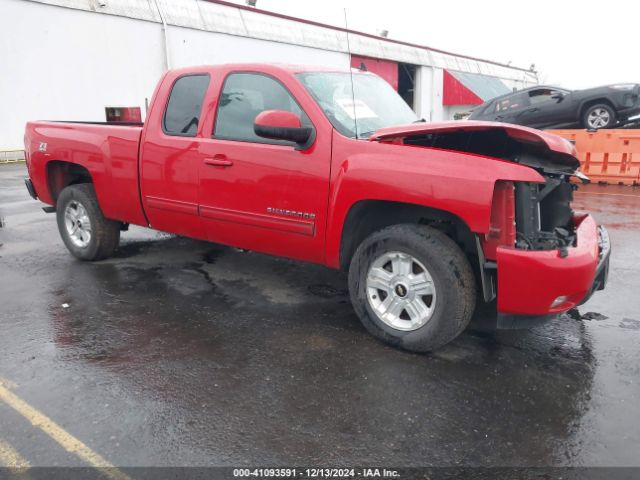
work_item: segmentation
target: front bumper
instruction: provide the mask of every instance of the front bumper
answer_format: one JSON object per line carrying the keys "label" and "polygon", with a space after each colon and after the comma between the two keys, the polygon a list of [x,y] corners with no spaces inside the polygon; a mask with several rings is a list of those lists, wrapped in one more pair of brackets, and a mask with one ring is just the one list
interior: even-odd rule
{"label": "front bumper", "polygon": [[640,85],[636,85],[634,89],[630,91],[621,91],[617,92],[613,99],[616,111],[616,116],[618,121],[625,121],[629,118],[640,114]]}
{"label": "front bumper", "polygon": [[580,303],[580,305],[586,303],[596,291],[599,291],[604,289],[608,281],[609,268],[611,249],[610,238],[608,232],[604,226],[598,226],[599,248],[599,258],[594,281],[591,290],[587,295]]}
{"label": "front bumper", "polygon": [[640,101],[634,107],[621,109],[617,111],[617,121],[625,121],[633,117],[640,115]]}
{"label": "front bumper", "polygon": [[497,248],[497,266],[498,284],[497,307],[499,315],[504,321],[521,319],[533,322],[551,318],[584,302],[596,291],[604,288],[607,281],[611,248],[607,230],[603,227],[598,227],[591,215],[576,215],[573,220],[576,227],[576,244],[562,253],[558,250],[544,251],[535,251],[501,247]]}

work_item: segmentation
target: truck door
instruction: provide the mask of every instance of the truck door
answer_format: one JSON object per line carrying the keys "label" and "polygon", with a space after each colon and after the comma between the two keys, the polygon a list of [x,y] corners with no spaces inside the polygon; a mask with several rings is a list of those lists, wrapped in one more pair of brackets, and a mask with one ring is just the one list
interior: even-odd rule
{"label": "truck door", "polygon": [[140,168],[142,202],[150,225],[155,229],[196,238],[206,238],[198,212],[198,172],[200,160],[198,133],[203,102],[210,80],[209,73],[195,73],[182,76],[161,86],[155,97],[157,99],[169,98],[165,105],[164,101],[154,102],[149,114],[144,136],[141,141]]}
{"label": "truck door", "polygon": [[[318,128],[318,119],[313,122],[281,80],[262,72],[230,72],[222,82],[211,138],[202,138],[199,168],[199,209],[207,235],[210,241],[277,255],[317,262],[323,262],[330,169],[331,141],[331,128]],[[264,110],[286,110],[300,116],[303,126],[315,127],[316,136],[313,146],[300,152],[293,143],[259,137],[254,132],[254,119]]]}

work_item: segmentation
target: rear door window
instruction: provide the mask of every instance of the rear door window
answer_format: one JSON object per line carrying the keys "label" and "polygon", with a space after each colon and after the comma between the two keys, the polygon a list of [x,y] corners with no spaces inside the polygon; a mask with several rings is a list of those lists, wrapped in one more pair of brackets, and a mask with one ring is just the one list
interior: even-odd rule
{"label": "rear door window", "polygon": [[534,105],[551,101],[552,97],[552,90],[548,89],[541,89],[537,90],[529,91],[529,99],[531,104]]}
{"label": "rear door window", "polygon": [[523,93],[519,93],[500,100],[496,100],[495,112],[504,112],[518,109],[523,108],[529,106],[529,100],[528,95]]}
{"label": "rear door window", "polygon": [[558,90],[550,89],[537,89],[529,92],[529,98],[531,105],[537,105],[543,103],[555,101],[557,102],[557,96],[562,93]]}
{"label": "rear door window", "polygon": [[203,101],[209,84],[209,75],[205,74],[199,74],[180,77],[175,81],[170,94],[163,120],[163,130],[166,134],[177,136],[195,137],[197,133]]}

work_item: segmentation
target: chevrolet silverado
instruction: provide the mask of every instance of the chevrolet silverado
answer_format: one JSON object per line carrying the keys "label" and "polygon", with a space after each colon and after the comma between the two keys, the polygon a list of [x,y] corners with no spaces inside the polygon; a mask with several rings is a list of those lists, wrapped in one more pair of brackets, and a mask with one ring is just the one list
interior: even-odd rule
{"label": "chevrolet silverado", "polygon": [[606,284],[610,249],[607,232],[589,214],[572,211],[573,178],[582,178],[574,146],[558,136],[521,126],[476,121],[423,123],[386,82],[372,73],[326,68],[251,64],[195,67],[168,71],[158,83],[144,124],[35,121],[26,125],[25,146],[29,177],[25,181],[31,195],[49,205],[44,211],[55,211],[62,240],[76,258],[91,261],[105,259],[117,249],[121,232],[134,224],[193,238],[347,270],[352,306],[368,331],[379,339],[411,351],[430,351],[448,343],[464,330],[476,309],[492,305],[498,327],[525,326],[554,317],[580,304]]}

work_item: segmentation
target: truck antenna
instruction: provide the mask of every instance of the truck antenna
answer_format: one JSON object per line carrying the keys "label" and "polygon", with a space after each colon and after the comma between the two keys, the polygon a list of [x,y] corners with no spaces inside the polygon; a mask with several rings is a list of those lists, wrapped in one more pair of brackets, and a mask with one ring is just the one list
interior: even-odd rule
{"label": "truck antenna", "polygon": [[344,18],[346,37],[347,43],[347,47],[349,58],[349,68],[351,88],[354,125],[354,131],[356,140],[358,139],[357,116],[356,112],[355,93],[352,66],[351,68],[352,56],[350,47],[349,32],[347,18],[347,10],[345,6],[344,11]]}

